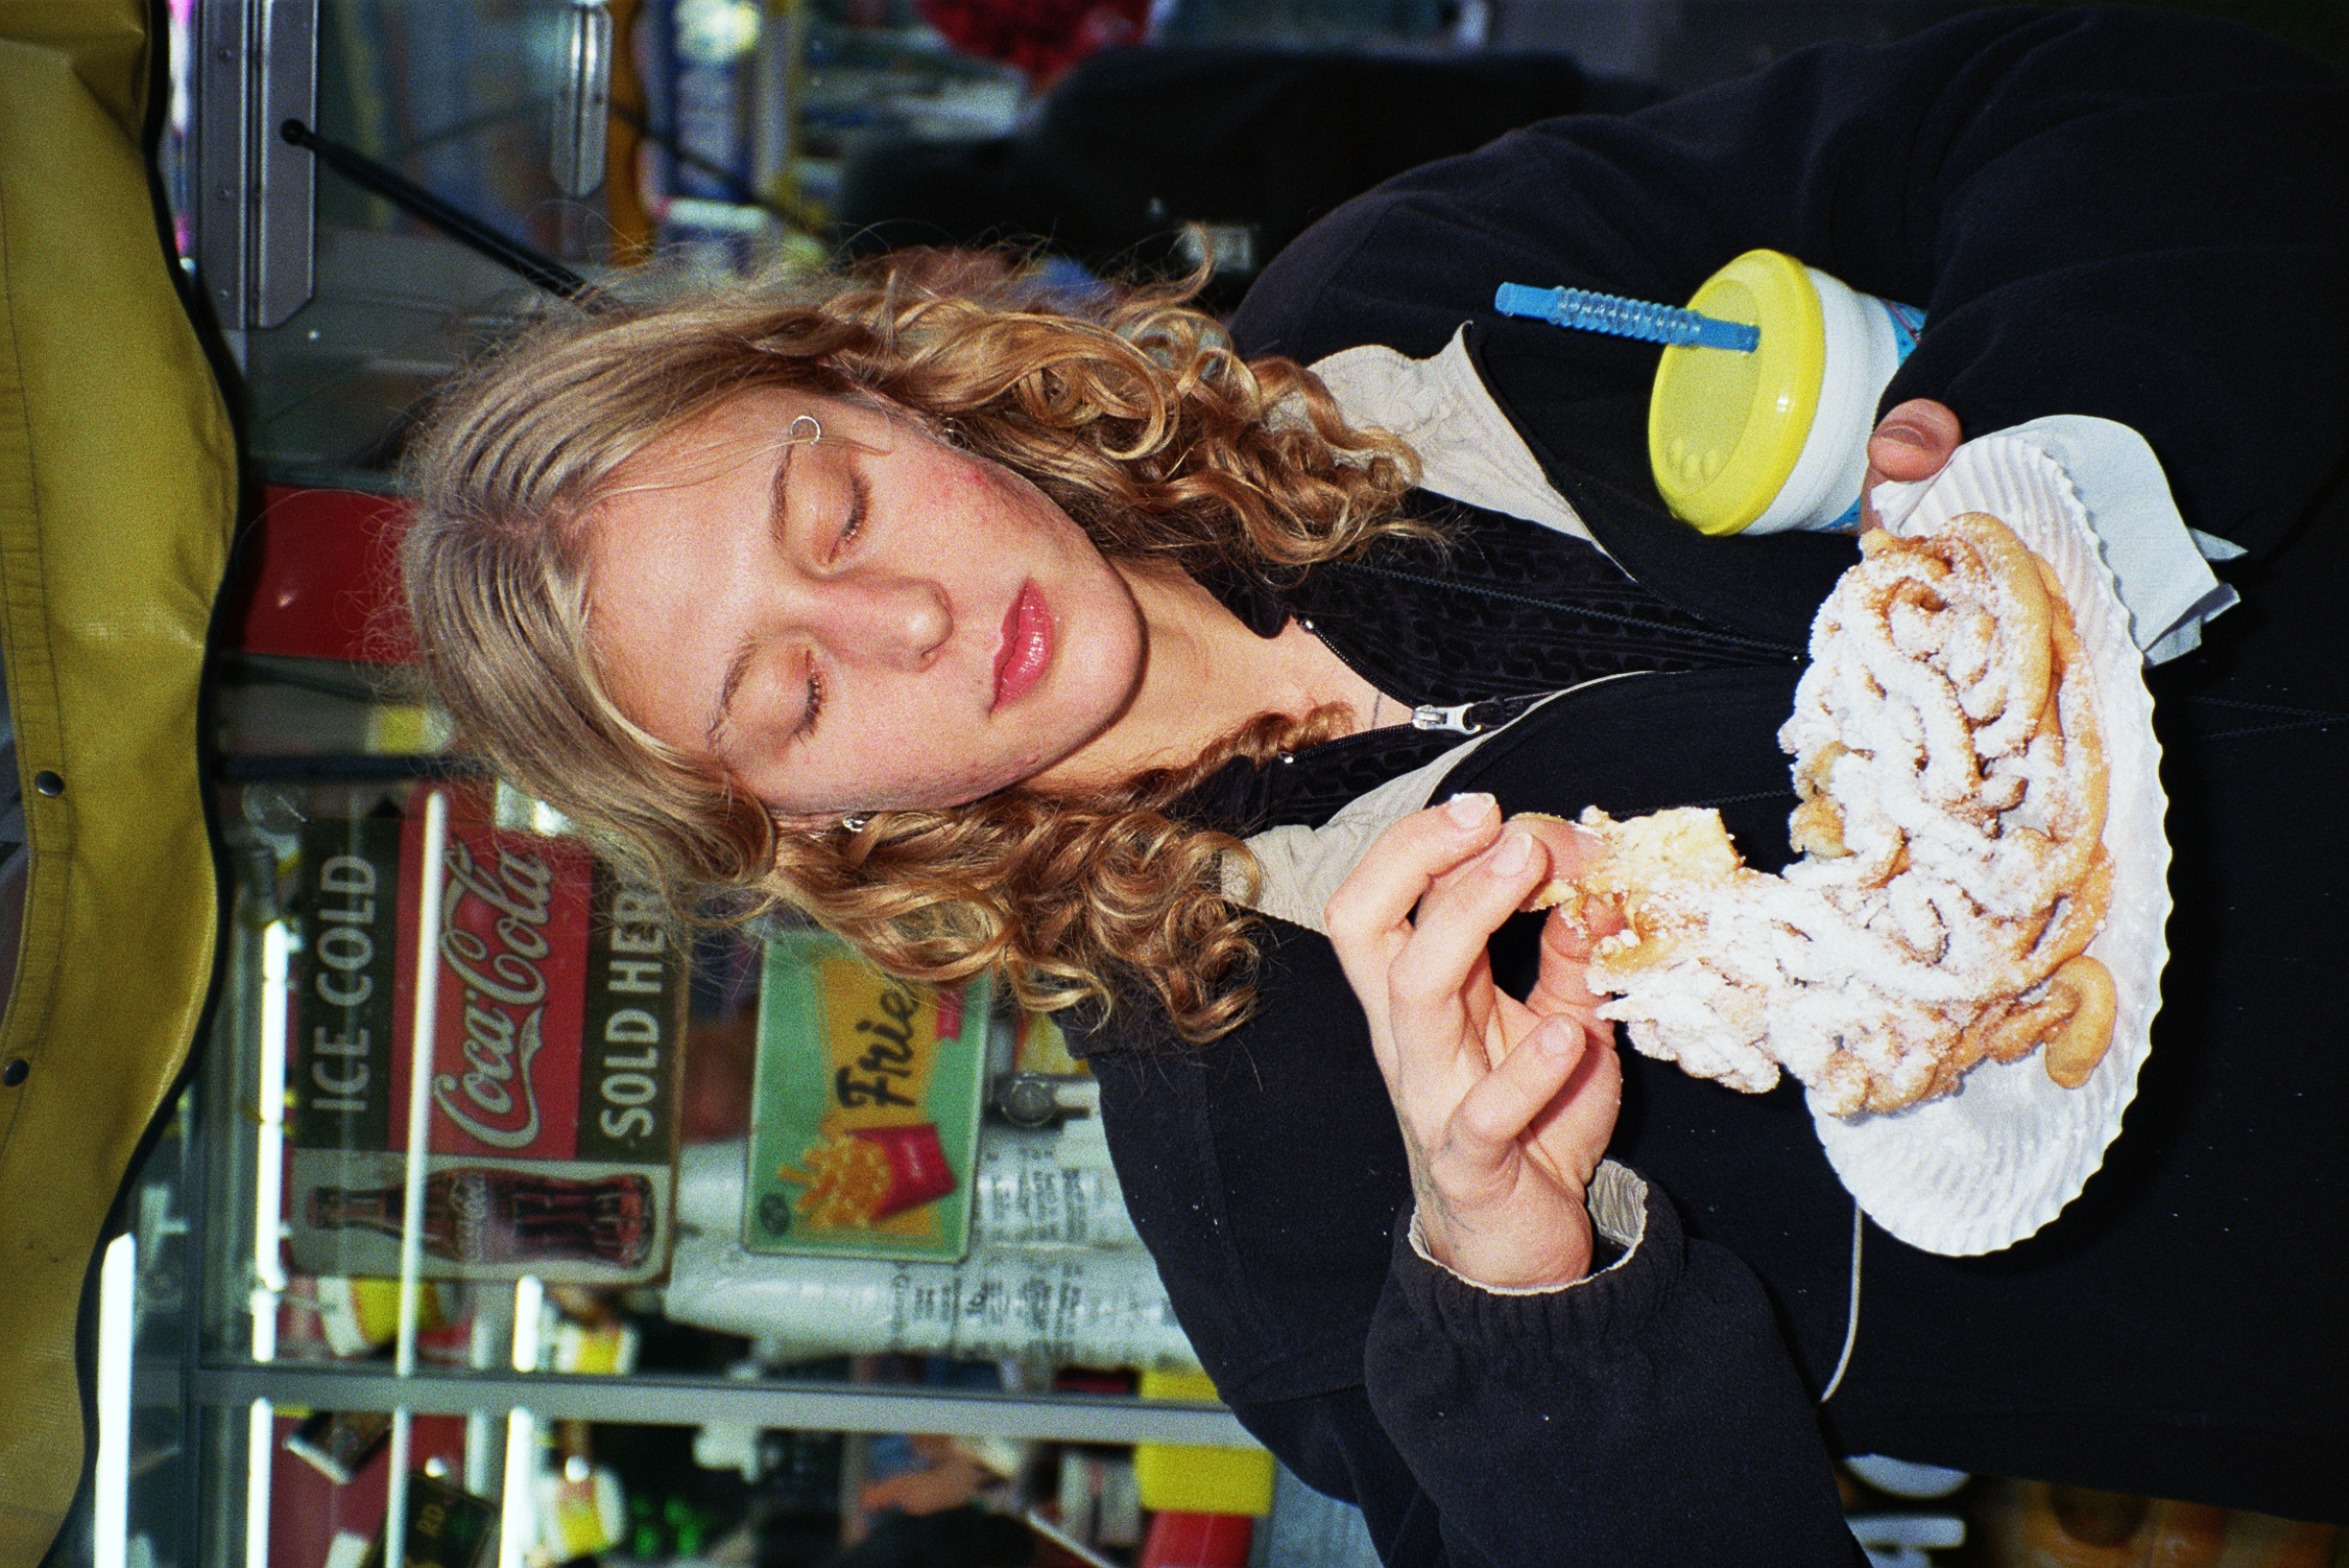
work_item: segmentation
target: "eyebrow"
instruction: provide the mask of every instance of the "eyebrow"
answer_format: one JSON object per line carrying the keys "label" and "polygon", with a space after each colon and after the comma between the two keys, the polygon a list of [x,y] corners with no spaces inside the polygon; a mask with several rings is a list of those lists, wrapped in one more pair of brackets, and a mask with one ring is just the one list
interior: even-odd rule
{"label": "eyebrow", "polygon": [[[705,740],[713,752],[716,748],[718,733],[730,720],[732,704],[747,675],[757,650],[755,639],[747,635],[736,651],[723,676],[713,711],[705,733]],[[769,534],[779,532],[785,519],[787,483],[792,466],[802,443],[786,442],[782,446],[769,489]]]}
{"label": "eyebrow", "polygon": [[737,692],[747,674],[756,650],[755,643],[747,637],[735,654],[724,675],[714,711],[706,731],[706,741],[713,752],[717,749],[719,732],[731,717],[731,707]]}

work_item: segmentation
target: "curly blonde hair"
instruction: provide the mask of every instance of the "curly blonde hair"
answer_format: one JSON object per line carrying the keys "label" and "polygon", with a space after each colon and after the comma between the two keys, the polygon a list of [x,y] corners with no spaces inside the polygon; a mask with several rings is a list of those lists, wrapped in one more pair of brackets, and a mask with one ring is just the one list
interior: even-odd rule
{"label": "curly blonde hair", "polygon": [[907,979],[949,985],[994,969],[1023,1004],[1047,1009],[1139,993],[1154,998],[1181,1036],[1199,1042],[1227,1031],[1250,1006],[1248,914],[1225,900],[1223,870],[1238,841],[1168,816],[1171,802],[1234,756],[1257,759],[1336,733],[1336,715],[1261,716],[1186,767],[1156,770],[1081,800],[1014,787],[949,810],[894,810],[834,830],[784,830],[751,794],[663,747],[623,716],[604,687],[587,634],[585,548],[596,508],[631,457],[740,392],[762,386],[836,397],[877,393],[1034,481],[1113,560],[1280,573],[1346,557],[1385,535],[1428,531],[1395,512],[1417,464],[1398,439],[1349,427],[1311,372],[1280,358],[1243,362],[1184,286],[1111,290],[1081,306],[1048,299],[1005,258],[933,255],[883,260],[854,271],[737,283],[539,323],[445,391],[411,448],[406,473],[416,512],[402,554],[406,594],[424,672],[466,745],[515,785],[561,810],[612,860],[667,887],[681,908],[727,889],[745,913],[788,905]]}

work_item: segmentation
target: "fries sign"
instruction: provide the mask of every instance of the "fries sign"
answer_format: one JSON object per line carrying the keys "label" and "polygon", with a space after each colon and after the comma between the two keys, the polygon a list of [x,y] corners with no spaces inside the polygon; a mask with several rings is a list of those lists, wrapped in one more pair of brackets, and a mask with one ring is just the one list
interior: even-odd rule
{"label": "fries sign", "polygon": [[829,935],[795,932],[768,940],[762,983],[756,1086],[744,1217],[743,1246],[757,1252],[845,1254],[878,1258],[953,1260],[966,1251],[979,1121],[984,1102],[990,986],[982,980],[960,990],[935,991],[886,977]]}

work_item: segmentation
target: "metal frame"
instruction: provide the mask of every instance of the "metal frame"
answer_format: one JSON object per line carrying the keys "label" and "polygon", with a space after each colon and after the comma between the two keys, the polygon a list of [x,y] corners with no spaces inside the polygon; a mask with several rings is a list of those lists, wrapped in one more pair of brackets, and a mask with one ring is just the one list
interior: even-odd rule
{"label": "metal frame", "polygon": [[200,0],[193,17],[195,99],[190,208],[199,271],[220,325],[231,332],[279,325],[309,301],[314,288],[315,165],[310,154],[286,142],[279,129],[289,121],[310,123],[316,115],[318,0]]}

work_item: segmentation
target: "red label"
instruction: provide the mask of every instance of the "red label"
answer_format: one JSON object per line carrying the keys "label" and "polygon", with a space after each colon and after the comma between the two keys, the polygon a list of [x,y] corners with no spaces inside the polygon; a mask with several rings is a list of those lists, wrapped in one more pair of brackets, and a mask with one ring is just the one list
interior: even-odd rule
{"label": "red label", "polygon": [[[563,841],[499,830],[481,817],[478,797],[454,791],[440,866],[443,906],[431,956],[438,966],[426,1146],[434,1153],[560,1160],[577,1158],[581,1039],[593,876],[590,857]],[[416,809],[409,816],[402,852],[403,902],[421,895],[423,813]],[[416,928],[402,925],[397,987],[399,1015],[412,1017],[418,956]],[[394,1081],[407,1083],[409,1040],[397,1042]],[[395,1119],[400,1140],[406,1137],[405,1106]]]}

